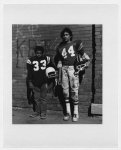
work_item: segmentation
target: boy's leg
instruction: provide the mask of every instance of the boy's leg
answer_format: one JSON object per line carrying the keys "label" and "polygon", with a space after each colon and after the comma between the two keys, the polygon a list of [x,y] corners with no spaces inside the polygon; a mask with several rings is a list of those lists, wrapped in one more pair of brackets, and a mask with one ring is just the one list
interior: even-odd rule
{"label": "boy's leg", "polygon": [[68,76],[67,72],[68,74],[67,69],[69,68],[66,68],[62,67],[62,83],[63,93],[65,101],[66,109],[66,113],[64,117],[64,120],[68,120],[71,113],[70,107],[69,94],[69,83]]}
{"label": "boy's leg", "polygon": [[79,103],[78,96],[79,83],[79,79],[78,76],[74,76],[74,70],[72,67],[69,71],[70,86],[71,90],[70,88],[71,95],[71,99],[73,100],[72,104],[73,102],[73,121],[78,121],[79,116],[78,103]]}
{"label": "boy's leg", "polygon": [[39,88],[35,88],[34,90],[33,88],[34,98],[34,102],[33,106],[34,104],[34,109],[35,113],[29,116],[32,117],[34,118],[35,117],[40,117],[40,112],[41,114],[40,109],[40,100],[39,102],[40,94],[40,89]]}
{"label": "boy's leg", "polygon": [[47,93],[48,87],[46,83],[45,83],[41,86],[40,93],[40,109],[41,115],[41,119],[45,119],[46,118],[47,108],[47,100],[46,96],[47,98]]}

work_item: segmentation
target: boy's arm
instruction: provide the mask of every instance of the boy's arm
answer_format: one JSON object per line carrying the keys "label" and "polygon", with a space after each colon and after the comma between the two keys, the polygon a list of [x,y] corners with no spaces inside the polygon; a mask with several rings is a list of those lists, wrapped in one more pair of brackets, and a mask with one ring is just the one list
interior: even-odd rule
{"label": "boy's arm", "polygon": [[54,58],[54,62],[57,67],[58,68],[62,67],[62,57],[59,52],[59,45],[56,51],[56,54]]}
{"label": "boy's arm", "polygon": [[27,80],[28,86],[29,88],[33,88],[32,79],[32,63],[30,59],[28,59],[26,64],[27,66]]}
{"label": "boy's arm", "polygon": [[53,62],[51,58],[52,57],[46,56],[47,58],[47,67],[54,67],[52,68],[56,69],[56,66]]}

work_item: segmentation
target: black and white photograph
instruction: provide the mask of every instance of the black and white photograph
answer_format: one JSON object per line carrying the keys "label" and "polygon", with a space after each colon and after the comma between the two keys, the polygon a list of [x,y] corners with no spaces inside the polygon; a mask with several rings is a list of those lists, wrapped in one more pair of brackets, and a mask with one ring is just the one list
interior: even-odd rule
{"label": "black and white photograph", "polygon": [[6,4],[3,7],[3,40],[2,75],[3,79],[1,80],[3,97],[3,136],[4,147],[25,148],[98,148],[111,147],[116,148],[118,144],[118,64],[118,33],[118,5],[103,5],[94,4],[92,5],[80,4]]}
{"label": "black and white photograph", "polygon": [[12,27],[12,112],[12,123],[15,124],[70,124],[74,123],[83,124],[102,124],[102,109],[103,105],[102,94],[102,32],[103,28],[101,24],[81,24],[73,25],[69,24],[63,25],[58,24],[56,25],[44,25],[38,24],[34,25],[30,24],[29,25],[23,24],[13,24]]}

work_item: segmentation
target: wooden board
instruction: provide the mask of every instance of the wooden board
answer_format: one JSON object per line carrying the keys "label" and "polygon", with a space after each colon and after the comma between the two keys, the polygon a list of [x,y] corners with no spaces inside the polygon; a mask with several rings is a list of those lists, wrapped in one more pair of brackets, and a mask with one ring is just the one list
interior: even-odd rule
{"label": "wooden board", "polygon": [[99,115],[97,114],[102,115],[102,104],[96,104],[92,103],[91,106],[91,114],[96,114]]}

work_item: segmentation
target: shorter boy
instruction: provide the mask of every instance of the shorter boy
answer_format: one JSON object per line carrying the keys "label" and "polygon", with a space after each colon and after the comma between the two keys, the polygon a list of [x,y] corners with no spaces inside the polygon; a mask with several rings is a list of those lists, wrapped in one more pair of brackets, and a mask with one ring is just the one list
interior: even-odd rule
{"label": "shorter boy", "polygon": [[[54,67],[54,66],[49,56],[45,56],[44,53],[44,48],[41,46],[36,46],[35,49],[35,56],[32,57],[27,60],[27,89],[28,87],[27,95],[28,93],[27,97],[28,97],[30,101],[28,101],[30,105],[32,103],[34,107],[33,108],[33,109],[36,113],[30,116],[33,117],[38,117],[38,119],[46,119],[47,109],[47,99],[46,99],[48,88],[48,78],[46,74],[46,69],[49,67]],[[54,76],[53,77],[54,79]]]}

